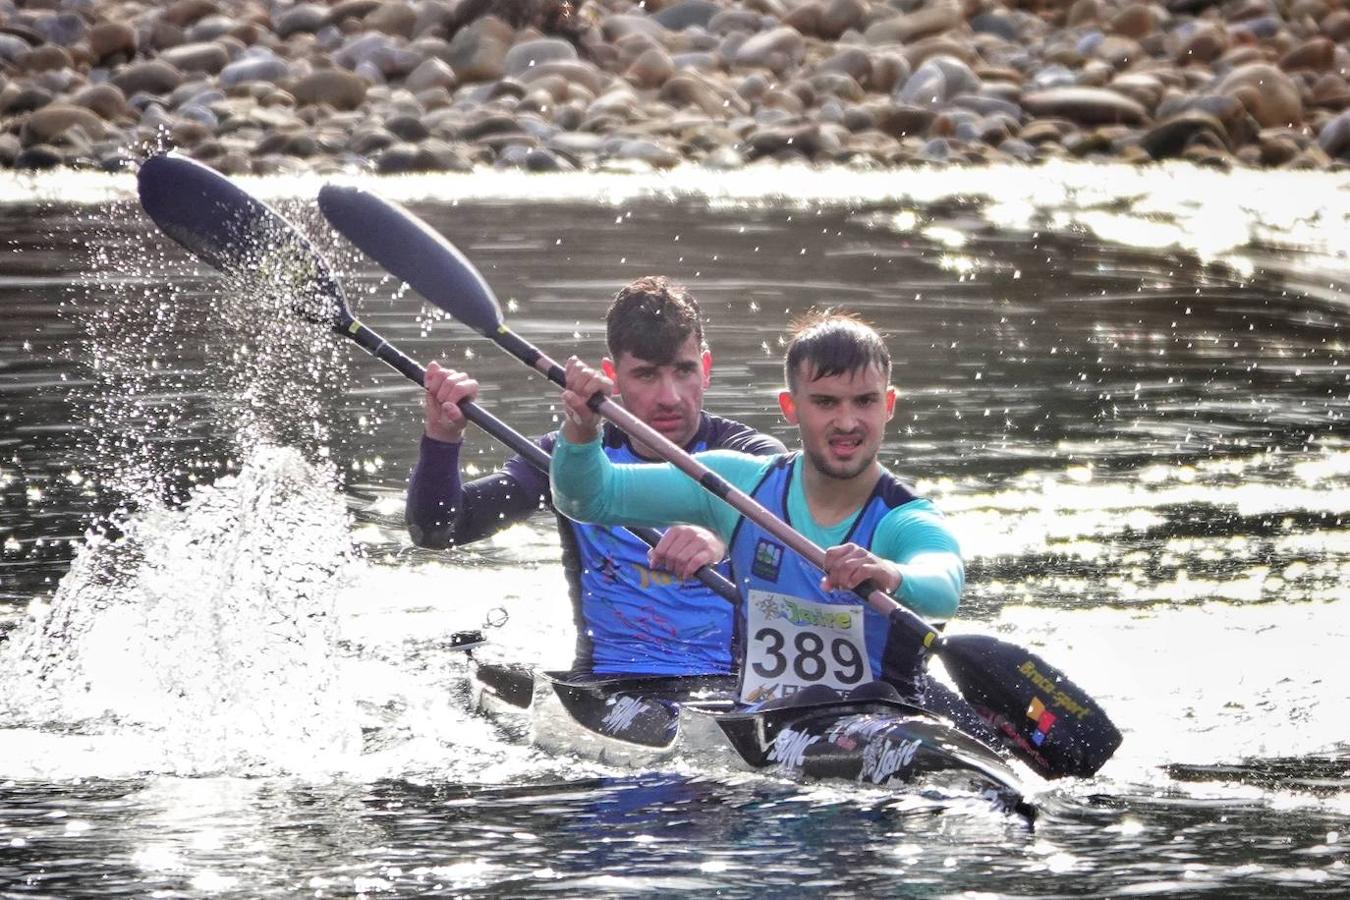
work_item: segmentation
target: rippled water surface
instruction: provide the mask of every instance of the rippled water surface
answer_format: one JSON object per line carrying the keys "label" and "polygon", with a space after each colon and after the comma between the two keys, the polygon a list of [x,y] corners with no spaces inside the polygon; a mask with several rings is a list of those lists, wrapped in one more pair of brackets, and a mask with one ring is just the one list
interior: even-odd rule
{"label": "rippled water surface", "polygon": [[[1033,646],[1099,697],[1127,736],[1119,755],[1091,782],[1033,784],[1041,813],[1034,830],[964,802],[681,767],[638,772],[542,754],[467,711],[465,664],[450,635],[491,621],[489,656],[557,666],[570,657],[571,626],[551,519],[509,530],[483,546],[442,554],[412,549],[401,529],[403,482],[416,454],[421,398],[399,375],[292,320],[276,300],[224,284],[156,233],[123,180],[6,181],[0,193],[0,701],[0,896],[520,895],[761,894],[1343,896],[1350,892],[1350,710],[1343,657],[1350,638],[1350,378],[1344,237],[1350,224],[1350,182],[1335,176],[1070,167],[883,174],[774,169],[721,176],[457,177],[372,184],[415,208],[470,255],[496,290],[515,329],[554,354],[600,355],[605,298],[630,278],[658,271],[688,282],[704,305],[716,365],[708,408],[794,440],[774,413],[785,321],[816,303],[862,310],[889,338],[902,402],[882,458],[946,509],[967,550],[969,582],[957,628]],[[414,357],[468,367],[483,384],[483,405],[531,435],[554,428],[554,390],[380,273],[323,227],[311,204],[318,182],[250,182],[308,230],[341,272],[355,313]],[[475,434],[468,462],[486,473],[504,452]]]}

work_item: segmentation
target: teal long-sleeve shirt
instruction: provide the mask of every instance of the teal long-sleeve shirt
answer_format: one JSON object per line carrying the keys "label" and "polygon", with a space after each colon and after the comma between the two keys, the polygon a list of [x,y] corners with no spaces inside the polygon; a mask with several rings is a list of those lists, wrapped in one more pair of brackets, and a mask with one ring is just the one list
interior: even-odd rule
{"label": "teal long-sleeve shirt", "polygon": [[[589,523],[659,527],[675,523],[695,524],[711,530],[729,543],[740,514],[671,465],[618,465],[607,459],[598,440],[585,444],[573,444],[560,435],[553,452],[550,476],[555,508],[572,519]],[[964,568],[957,540],[929,500],[917,499],[892,509],[879,523],[869,551],[898,565],[903,580],[895,598],[922,616],[947,619],[956,612],[964,582]],[[837,546],[848,533],[858,513],[834,525],[821,527],[811,516],[799,471],[792,474],[787,509],[796,529],[820,547]],[[773,460],[724,450],[696,454],[696,459],[739,489],[749,494],[766,473]],[[800,455],[792,465],[803,465]]]}

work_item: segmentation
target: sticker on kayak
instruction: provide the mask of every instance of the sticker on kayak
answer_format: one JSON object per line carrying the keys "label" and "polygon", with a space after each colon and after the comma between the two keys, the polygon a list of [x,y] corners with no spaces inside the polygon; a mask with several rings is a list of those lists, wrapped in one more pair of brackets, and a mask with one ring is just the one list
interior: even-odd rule
{"label": "sticker on kayak", "polygon": [[741,701],[751,703],[789,696],[808,686],[823,685],[845,691],[873,679],[864,638],[864,612],[862,606],[827,604],[755,589],[749,592],[747,600],[748,644],[741,689]]}

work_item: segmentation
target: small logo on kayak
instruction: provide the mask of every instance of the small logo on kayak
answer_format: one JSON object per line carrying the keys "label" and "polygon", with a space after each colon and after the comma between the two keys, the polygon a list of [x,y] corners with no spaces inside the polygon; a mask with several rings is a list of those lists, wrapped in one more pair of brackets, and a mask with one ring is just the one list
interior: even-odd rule
{"label": "small logo on kayak", "polygon": [[629,728],[638,715],[642,712],[645,704],[641,698],[626,696],[620,696],[613,699],[611,708],[602,721],[602,730],[612,734],[621,732]]}
{"label": "small logo on kayak", "polygon": [[921,745],[921,741],[917,739],[904,739],[896,742],[881,740],[868,743],[864,748],[862,768],[858,780],[869,780],[874,784],[880,785],[885,783],[897,773],[903,773],[912,763]]}
{"label": "small logo on kayak", "polygon": [[1030,737],[1031,741],[1038,747],[1042,745],[1046,738],[1057,717],[1047,709],[1043,701],[1039,697],[1034,697],[1027,711],[1027,717],[1036,723],[1036,730]]}
{"label": "small logo on kayak", "polygon": [[769,761],[779,763],[786,767],[793,768],[800,768],[807,748],[820,740],[820,736],[796,731],[790,728],[784,728],[776,735],[768,755]]}
{"label": "small logo on kayak", "polygon": [[782,546],[762,537],[756,545],[752,567],[752,573],[756,576],[771,581],[778,581],[784,549]]}

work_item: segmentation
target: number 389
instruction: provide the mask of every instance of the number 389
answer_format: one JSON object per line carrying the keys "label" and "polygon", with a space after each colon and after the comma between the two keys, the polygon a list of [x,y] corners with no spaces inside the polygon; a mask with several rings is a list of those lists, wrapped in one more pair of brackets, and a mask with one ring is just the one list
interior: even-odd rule
{"label": "number 389", "polygon": [[786,636],[777,629],[765,627],[755,633],[754,640],[764,643],[762,658],[751,663],[752,670],[762,678],[782,677],[790,667],[795,677],[805,682],[821,682],[829,673],[839,684],[850,685],[860,682],[866,673],[862,655],[853,643],[843,638],[835,638],[829,641],[829,659],[826,658],[826,641],[819,634],[808,631],[797,632],[788,648]]}

